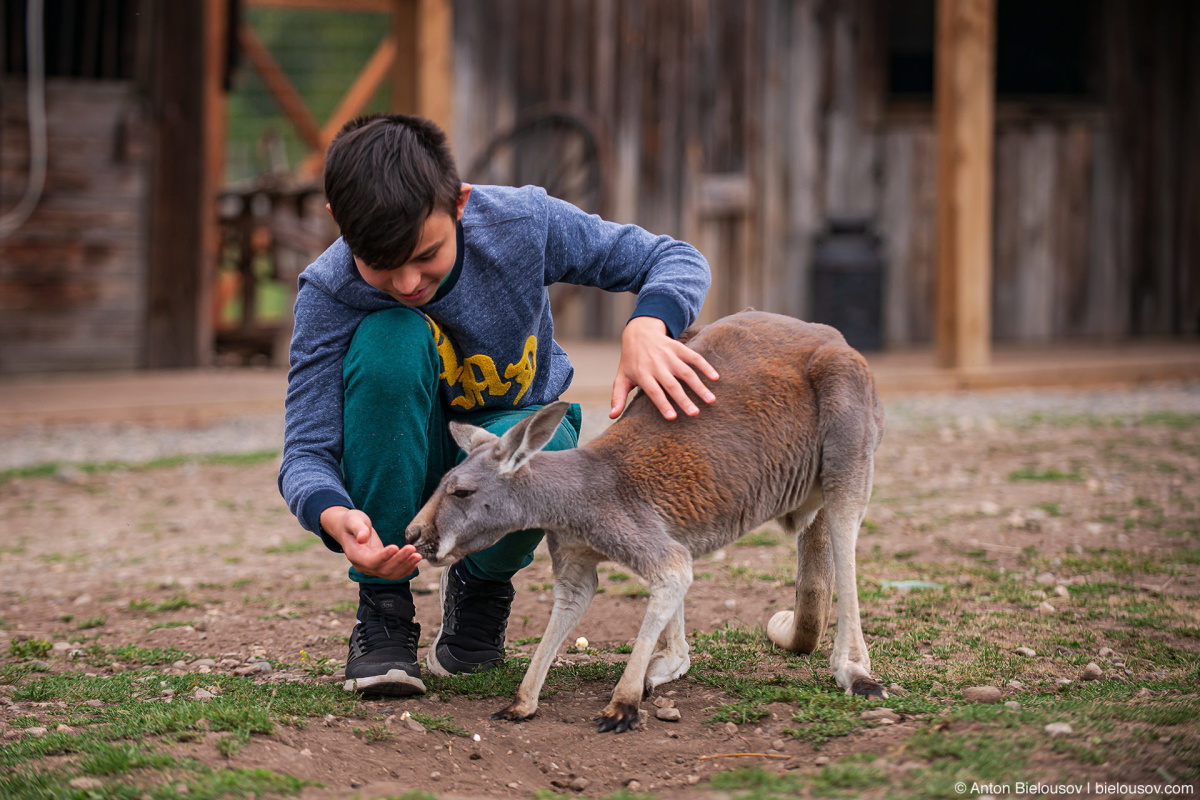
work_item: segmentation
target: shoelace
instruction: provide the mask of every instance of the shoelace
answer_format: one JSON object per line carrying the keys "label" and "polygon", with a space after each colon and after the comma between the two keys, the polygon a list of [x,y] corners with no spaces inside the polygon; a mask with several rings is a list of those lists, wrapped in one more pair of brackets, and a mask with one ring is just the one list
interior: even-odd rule
{"label": "shoelace", "polygon": [[[392,640],[393,638],[389,629],[389,621],[393,625],[397,633],[404,635],[395,643],[411,648],[415,651],[418,635],[416,626],[407,624],[399,617],[387,615],[373,598],[366,596],[366,603],[373,613],[367,620],[358,620],[361,633],[361,640],[365,648],[371,648],[384,643],[383,639]],[[384,638],[378,638],[381,630]]]}
{"label": "shoelace", "polygon": [[456,572],[454,576],[461,585],[459,600],[455,612],[456,618],[455,635],[492,643],[498,647],[502,642],[514,593],[509,585],[483,581],[467,581]]}

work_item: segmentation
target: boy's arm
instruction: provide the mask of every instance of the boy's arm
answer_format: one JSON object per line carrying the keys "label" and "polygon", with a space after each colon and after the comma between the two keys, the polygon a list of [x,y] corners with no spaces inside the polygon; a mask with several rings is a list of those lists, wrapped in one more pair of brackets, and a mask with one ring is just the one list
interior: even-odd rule
{"label": "boy's arm", "polygon": [[716,400],[695,370],[716,381],[719,376],[701,355],[674,340],[695,321],[711,281],[707,261],[694,247],[666,236],[656,236],[639,227],[607,222],[570,204],[547,196],[546,283],[563,282],[595,286],[612,291],[634,291],[639,295],[634,312],[622,336],[621,359],[614,384],[610,417],[620,416],[632,388],[639,385],[668,420],[676,416],[672,400],[689,416],[699,412],[685,390],[685,386],[708,404]]}
{"label": "boy's arm", "polygon": [[329,549],[341,552],[341,545],[322,528],[319,518],[325,509],[337,506],[354,508],[342,481],[340,462],[342,451],[342,362],[356,326],[346,318],[349,310],[309,283],[303,283],[297,295],[285,410],[285,442],[278,482],[279,488],[289,507],[304,528],[318,534]]}

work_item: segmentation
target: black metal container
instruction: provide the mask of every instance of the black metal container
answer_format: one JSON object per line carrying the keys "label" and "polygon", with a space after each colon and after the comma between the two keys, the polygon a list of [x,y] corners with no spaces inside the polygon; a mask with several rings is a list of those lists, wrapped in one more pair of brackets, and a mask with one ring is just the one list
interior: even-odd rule
{"label": "black metal container", "polygon": [[881,238],[873,232],[870,217],[841,217],[829,219],[827,231],[817,237],[814,244],[813,274],[813,305],[812,320],[838,328],[851,346],[860,351],[876,351],[882,349],[882,302],[884,262]]}

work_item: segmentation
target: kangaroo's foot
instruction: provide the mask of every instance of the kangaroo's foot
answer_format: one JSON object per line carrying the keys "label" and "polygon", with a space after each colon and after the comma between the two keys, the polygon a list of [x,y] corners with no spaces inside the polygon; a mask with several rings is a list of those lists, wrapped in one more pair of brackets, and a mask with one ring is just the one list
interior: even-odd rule
{"label": "kangaroo's foot", "polygon": [[537,709],[536,704],[531,707],[519,700],[516,700],[508,706],[492,714],[490,719],[497,720],[520,721],[529,719],[535,716]]}
{"label": "kangaroo's foot", "polygon": [[594,718],[599,732],[613,731],[619,733],[635,728],[640,720],[640,710],[636,704],[613,701],[598,715]]}
{"label": "kangaroo's foot", "polygon": [[687,673],[690,667],[690,657],[686,649],[681,652],[668,650],[656,653],[650,662],[644,684],[643,699],[650,697],[659,685],[678,679]]}

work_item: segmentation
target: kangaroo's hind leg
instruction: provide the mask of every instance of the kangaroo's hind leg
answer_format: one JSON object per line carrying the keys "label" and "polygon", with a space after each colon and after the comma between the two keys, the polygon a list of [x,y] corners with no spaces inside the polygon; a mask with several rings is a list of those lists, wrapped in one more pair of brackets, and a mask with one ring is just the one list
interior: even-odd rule
{"label": "kangaroo's hind leg", "polygon": [[681,600],[674,615],[667,623],[662,635],[661,647],[654,654],[647,669],[643,693],[643,698],[649,697],[657,686],[677,679],[688,672],[690,665],[689,646],[684,635],[684,605]]}
{"label": "kangaroo's hind leg", "polygon": [[772,616],[767,627],[768,637],[775,645],[795,653],[810,654],[818,647],[827,627],[834,581],[834,564],[832,542],[825,510],[818,509],[815,515],[796,512],[782,519],[785,529],[791,528],[797,532],[797,571],[794,609],[781,611]]}

